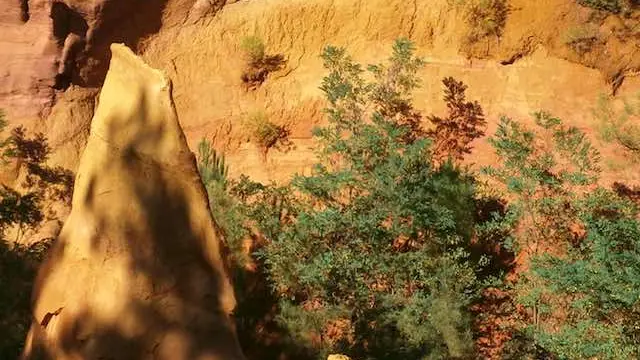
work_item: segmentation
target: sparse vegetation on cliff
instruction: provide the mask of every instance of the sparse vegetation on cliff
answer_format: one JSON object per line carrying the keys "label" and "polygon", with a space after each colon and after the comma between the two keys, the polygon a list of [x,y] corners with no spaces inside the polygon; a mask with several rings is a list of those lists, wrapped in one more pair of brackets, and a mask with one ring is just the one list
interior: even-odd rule
{"label": "sparse vegetation on cliff", "polygon": [[576,0],[581,5],[593,8],[599,10],[609,11],[610,12],[617,13],[621,11],[623,7],[623,1],[619,0]]}
{"label": "sparse vegetation on cliff", "polygon": [[640,94],[638,94],[636,99],[625,100],[623,109],[614,109],[610,98],[604,95],[599,98],[597,106],[594,113],[600,124],[600,134],[603,140],[608,142],[615,141],[621,145],[634,155],[640,155],[640,125],[633,120],[640,118]]}
{"label": "sparse vegetation on cliff", "polygon": [[240,46],[245,56],[245,68],[241,76],[241,78],[247,89],[254,89],[262,84],[270,73],[282,69],[285,63],[284,55],[280,54],[270,55],[266,53],[266,48],[264,42],[260,37],[254,35],[244,37],[241,42]]}
{"label": "sparse vegetation on cliff", "polygon": [[499,39],[502,35],[508,17],[509,9],[507,0],[473,0],[466,3],[466,12],[465,17],[468,28],[467,34],[463,40],[463,49],[467,54],[471,54],[474,48],[478,43],[486,41],[486,53],[488,53],[492,39]]}
{"label": "sparse vegetation on cliff", "polygon": [[601,35],[597,25],[593,24],[586,24],[570,28],[564,36],[564,43],[579,55],[583,55],[591,51],[594,45],[601,41]]}
{"label": "sparse vegetation on cliff", "polygon": [[289,138],[290,134],[290,129],[285,125],[278,125],[271,121],[265,113],[261,111],[250,113],[247,124],[252,134],[253,139],[258,145],[265,156],[270,149],[274,148],[284,150],[289,149],[292,145],[292,144]]}

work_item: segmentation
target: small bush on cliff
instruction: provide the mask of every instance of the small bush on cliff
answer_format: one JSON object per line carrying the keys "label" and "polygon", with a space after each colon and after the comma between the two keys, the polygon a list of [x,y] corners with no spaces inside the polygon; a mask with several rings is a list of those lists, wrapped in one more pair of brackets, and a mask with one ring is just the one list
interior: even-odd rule
{"label": "small bush on cliff", "polygon": [[603,140],[609,142],[614,141],[618,143],[635,155],[640,155],[640,126],[635,120],[640,118],[640,93],[635,99],[629,100],[625,100],[624,107],[618,112],[611,103],[611,99],[604,95],[599,98],[594,114],[600,123],[600,134]]}
{"label": "small bush on cliff", "polygon": [[472,345],[467,307],[474,296],[478,281],[466,250],[472,235],[474,183],[472,178],[449,163],[437,168],[431,162],[428,139],[421,131],[411,134],[412,128],[405,120],[412,113],[399,104],[410,105],[410,93],[418,84],[416,73],[423,62],[414,56],[414,46],[404,39],[395,43],[389,65],[369,67],[375,82],[366,82],[361,65],[353,62],[343,48],[327,47],[322,56],[329,72],[321,87],[329,102],[329,126],[316,130],[315,134],[322,145],[321,162],[316,164],[311,175],[295,177],[290,185],[280,188],[248,184],[241,192],[252,210],[248,211],[265,241],[258,255],[265,263],[268,277],[279,300],[279,319],[297,342],[319,353],[342,352],[360,358],[401,359],[462,357],[469,353]]}
{"label": "small bush on cliff", "polygon": [[270,149],[274,148],[284,150],[288,150],[293,145],[289,138],[290,134],[289,128],[285,125],[279,125],[269,120],[268,116],[262,112],[254,112],[249,117],[247,125],[251,130],[252,136],[265,156]]}
{"label": "small bush on cliff", "polygon": [[242,39],[240,46],[244,53],[246,66],[241,76],[241,78],[247,89],[254,89],[264,82],[270,73],[281,69],[285,65],[285,60],[283,54],[269,55],[266,52],[266,48],[262,39],[256,36],[247,36]]}
{"label": "small bush on cliff", "polygon": [[468,30],[463,42],[463,50],[470,54],[475,44],[486,39],[487,45],[486,53],[489,51],[490,41],[493,38],[501,38],[507,20],[509,9],[507,0],[474,0],[467,3],[466,21],[468,26]]}
{"label": "small bush on cliff", "polygon": [[241,48],[247,57],[248,62],[252,64],[256,64],[260,62],[264,59],[265,55],[265,46],[263,40],[257,36],[247,36],[241,39]]}
{"label": "small bush on cliff", "polygon": [[564,36],[564,43],[568,46],[575,52],[580,55],[583,55],[589,52],[597,43],[601,41],[601,35],[598,26],[593,24],[586,24],[571,28],[570,28]]}

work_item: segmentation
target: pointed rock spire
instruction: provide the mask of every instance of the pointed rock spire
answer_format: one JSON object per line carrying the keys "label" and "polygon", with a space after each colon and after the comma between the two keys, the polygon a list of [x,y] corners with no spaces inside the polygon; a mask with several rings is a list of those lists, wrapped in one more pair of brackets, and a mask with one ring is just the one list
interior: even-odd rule
{"label": "pointed rock spire", "polygon": [[235,303],[233,291],[223,266],[219,238],[209,211],[207,197],[198,174],[194,157],[187,145],[173,106],[170,81],[159,71],[149,67],[124,45],[113,44],[111,63],[91,126],[91,133],[77,172],[71,212],[54,247],[40,270],[34,291],[34,322],[28,337],[23,357],[29,359],[242,359],[231,316]]}

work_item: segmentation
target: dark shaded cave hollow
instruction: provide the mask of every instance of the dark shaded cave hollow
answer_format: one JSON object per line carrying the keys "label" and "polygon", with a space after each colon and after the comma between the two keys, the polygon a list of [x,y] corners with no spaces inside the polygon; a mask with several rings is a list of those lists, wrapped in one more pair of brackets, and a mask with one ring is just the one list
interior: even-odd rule
{"label": "dark shaded cave hollow", "polygon": [[20,0],[20,14],[21,20],[24,24],[25,23],[30,19],[30,13],[28,0]]}
{"label": "dark shaded cave hollow", "polygon": [[63,46],[66,38],[70,34],[75,34],[83,38],[85,37],[88,29],[88,24],[81,14],[70,8],[65,4],[61,2],[53,2],[51,8],[50,16],[52,20],[53,35],[57,41],[59,46]]}
{"label": "dark shaded cave hollow", "polygon": [[52,29],[53,35],[61,51],[61,57],[60,61],[62,65],[55,77],[53,88],[57,90],[64,90],[68,88],[73,81],[73,73],[75,70],[75,58],[78,52],[77,46],[80,39],[85,39],[89,27],[87,22],[82,15],[62,2],[52,2],[50,16],[52,20]]}

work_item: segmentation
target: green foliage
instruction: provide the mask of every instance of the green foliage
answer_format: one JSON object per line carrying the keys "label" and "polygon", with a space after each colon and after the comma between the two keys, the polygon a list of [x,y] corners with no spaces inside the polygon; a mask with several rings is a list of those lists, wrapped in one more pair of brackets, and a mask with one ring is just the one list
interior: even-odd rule
{"label": "green foliage", "polygon": [[596,44],[601,40],[601,35],[598,26],[593,24],[586,24],[574,27],[573,27],[568,30],[564,37],[564,43],[568,46],[575,52],[580,55],[583,55],[589,52],[593,47]]}
{"label": "green foliage", "polygon": [[243,224],[244,220],[239,203],[229,194],[228,187],[230,182],[228,178],[228,165],[226,164],[224,155],[219,155],[209,140],[202,139],[198,146],[197,162],[199,173],[208,195],[209,199],[209,203],[213,216],[226,245],[230,251],[230,261],[239,267],[244,264],[245,258],[242,249],[242,240],[248,234]]}
{"label": "green foliage", "polygon": [[615,13],[619,13],[623,8],[623,4],[621,0],[576,0],[580,5],[593,8],[597,10],[601,10],[610,12]]}
{"label": "green foliage", "polygon": [[509,9],[507,0],[473,0],[467,4],[466,21],[468,25],[468,31],[465,39],[466,46],[470,46],[484,39],[488,39],[492,37],[501,37],[508,17]]}
{"label": "green foliage", "polygon": [[290,131],[286,125],[279,125],[274,123],[262,112],[255,112],[250,115],[248,122],[248,124],[255,140],[262,150],[265,156],[269,149],[273,148],[285,150],[289,149],[293,145],[289,139]]}
{"label": "green foliage", "polygon": [[329,102],[327,110],[329,126],[314,131],[322,146],[321,159],[310,176],[296,176],[290,185],[279,187],[262,185],[246,181],[233,190],[248,206],[247,213],[264,237],[265,246],[258,252],[279,301],[279,319],[296,341],[317,352],[320,358],[330,352],[340,352],[363,358],[395,359],[402,358],[453,358],[468,355],[472,345],[467,307],[474,297],[477,284],[475,272],[466,249],[472,237],[475,186],[472,178],[449,163],[435,169],[431,161],[427,138],[406,119],[416,116],[411,106],[410,92],[418,85],[416,74],[423,62],[414,56],[414,46],[406,39],[395,43],[388,65],[369,66],[374,81],[366,82],[362,67],[351,60],[343,48],[327,47],[322,56],[329,73],[324,79],[321,87]]}
{"label": "green foliage", "polygon": [[616,141],[634,154],[640,155],[640,126],[633,120],[640,118],[640,94],[638,94],[636,99],[629,101],[625,99],[622,111],[617,111],[613,108],[610,97],[603,95],[599,98],[594,114],[599,121],[600,125],[600,134],[604,141]]}
{"label": "green foliage", "polygon": [[198,169],[203,182],[207,188],[215,184],[219,184],[224,188],[226,187],[228,171],[228,167],[226,164],[224,155],[219,155],[213,147],[210,141],[206,139],[202,139],[198,145]]}
{"label": "green foliage", "polygon": [[504,185],[513,200],[508,209],[508,220],[513,228],[513,242],[520,255],[530,259],[530,270],[521,276],[514,289],[517,301],[528,309],[528,325],[525,332],[537,345],[561,359],[618,359],[638,357],[640,288],[638,283],[640,264],[640,226],[637,207],[610,191],[596,186],[598,175],[598,155],[584,135],[575,128],[563,126],[559,120],[541,112],[536,115],[536,122],[548,141],[543,143],[534,132],[509,119],[503,119],[491,142],[501,159],[501,166],[489,168],[484,171]]}
{"label": "green foliage", "polygon": [[541,331],[537,336],[538,342],[561,357],[568,359],[580,359],[596,357],[606,359],[637,358],[640,354],[637,349],[640,338],[640,290],[638,281],[640,273],[640,223],[638,219],[638,209],[631,203],[604,189],[599,189],[577,199],[575,205],[578,210],[578,217],[585,229],[585,234],[576,245],[567,247],[567,251],[562,257],[549,255],[542,256],[534,262],[533,275],[540,278],[548,291],[568,305],[563,308],[567,318],[556,331]]}
{"label": "green foliage", "polygon": [[249,62],[254,63],[258,63],[263,60],[266,54],[265,51],[265,46],[263,41],[259,36],[254,35],[252,36],[246,36],[242,38],[240,46],[243,51],[247,57]]}
{"label": "green foliage", "polygon": [[[16,226],[20,227],[27,226],[33,227],[40,223],[45,216],[40,209],[40,204],[44,197],[43,188],[32,188],[39,179],[38,171],[42,169],[41,165],[47,158],[49,150],[46,140],[42,134],[38,134],[34,139],[25,138],[24,128],[19,127],[12,130],[11,135],[0,141],[0,154],[2,158],[0,162],[7,164],[12,158],[27,166],[28,173],[25,185],[31,188],[27,192],[21,193],[4,185],[0,185],[0,236],[4,238],[4,233],[9,227]],[[4,114],[0,112],[0,133],[4,132],[6,125]]]}
{"label": "green foliage", "polygon": [[[36,227],[44,217],[41,207],[42,200],[51,193],[48,184],[58,185],[63,182],[62,188],[67,188],[68,174],[57,169],[51,169],[43,165],[49,152],[45,137],[37,134],[34,138],[26,137],[23,128],[16,128],[6,137],[0,140],[0,163],[7,165],[12,159],[27,167],[28,172],[26,181],[24,185],[29,189],[25,192],[19,192],[4,185],[0,186],[0,359],[13,359],[18,358],[31,321],[30,308],[30,295],[37,268],[51,242],[44,241],[28,246],[6,241],[5,234],[10,227],[18,227],[18,231],[24,227]],[[0,133],[3,133],[7,125],[4,115],[0,110]],[[58,189],[63,192],[71,189]]]}

